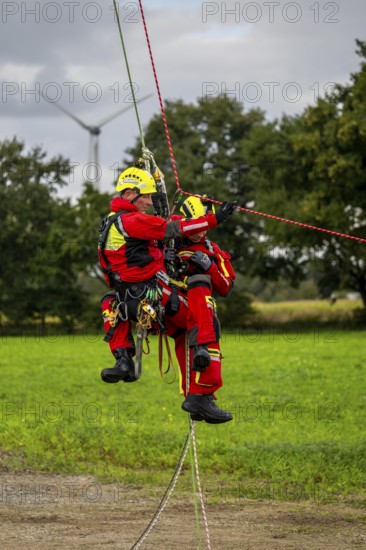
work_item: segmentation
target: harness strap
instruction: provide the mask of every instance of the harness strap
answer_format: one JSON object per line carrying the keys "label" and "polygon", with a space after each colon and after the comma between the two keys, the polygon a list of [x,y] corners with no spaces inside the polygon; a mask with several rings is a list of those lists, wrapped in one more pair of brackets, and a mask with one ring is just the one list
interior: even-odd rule
{"label": "harness strap", "polygon": [[103,273],[109,277],[112,272],[111,265],[105,253],[105,249],[111,225],[117,220],[118,216],[120,216],[120,211],[111,216],[109,216],[103,219],[100,229],[99,251],[106,265],[106,267],[101,266]]}
{"label": "harness strap", "polygon": [[174,286],[172,286],[171,291],[171,293],[166,304],[165,309],[166,313],[173,315],[179,310],[180,304],[178,293],[178,288]]}
{"label": "harness strap", "polygon": [[108,344],[112,338],[116,328],[116,324],[115,326],[111,326],[103,339],[103,341],[107,342]]}
{"label": "harness strap", "polygon": [[116,213],[103,219],[100,229],[101,233],[99,243],[99,250],[102,257],[106,265],[106,267],[101,266],[103,273],[109,277],[111,283],[115,283],[111,279],[111,275],[118,279],[120,277],[112,271],[110,262],[105,252],[106,245],[108,238],[109,232],[112,225],[114,224],[118,232],[125,238],[129,236],[124,228],[121,217],[127,211],[120,211]]}
{"label": "harness strap", "polygon": [[[214,253],[214,249],[212,244],[210,240],[207,238],[206,238],[204,243],[206,248],[207,248],[207,250],[213,254]],[[212,259],[211,256],[210,258]]]}

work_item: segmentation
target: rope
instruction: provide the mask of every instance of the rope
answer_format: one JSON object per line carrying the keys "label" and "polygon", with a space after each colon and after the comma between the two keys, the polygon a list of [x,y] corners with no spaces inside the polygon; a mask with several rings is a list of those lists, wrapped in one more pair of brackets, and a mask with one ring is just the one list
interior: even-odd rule
{"label": "rope", "polygon": [[147,527],[134,544],[130,550],[137,550],[142,544],[147,537],[158,521],[160,516],[168,502],[175,488],[177,481],[182,469],[190,444],[189,435],[187,435],[185,439],[179,459],[174,473],[154,515]]}
{"label": "rope", "polygon": [[[189,435],[192,443],[191,448],[191,460],[192,480],[192,484],[194,491],[194,504],[196,519],[197,532],[198,544],[198,548],[201,548],[201,540],[199,518],[198,512],[196,481],[197,479],[197,485],[200,501],[202,514],[204,522],[207,546],[208,550],[211,550],[210,536],[202,491],[201,487],[196,443],[195,436],[195,422],[191,420],[190,416],[188,416],[189,426]],[[187,342],[186,365],[186,393],[188,394],[189,390],[190,376],[190,354]],[[196,479],[194,478],[196,473]]]}
{"label": "rope", "polygon": [[[201,540],[200,527],[198,507],[197,500],[197,493],[195,475],[194,465],[195,457],[193,453],[193,446],[192,444],[190,448],[191,460],[191,471],[194,503],[195,517],[196,521],[197,539],[198,548],[201,549]],[[190,378],[190,351],[187,340],[186,345],[186,394],[190,393],[189,392]],[[191,419],[189,414],[188,416],[189,436],[192,443],[194,439],[194,423]]]}
{"label": "rope", "polygon": [[139,130],[142,147],[145,147],[145,143],[141,124],[140,120],[137,106],[137,102],[134,89],[130,70],[127,55],[123,37],[118,10],[116,3],[116,0],[113,0],[114,9],[120,37],[124,58],[129,80],[132,96],[135,110],[137,122]]}
{"label": "rope", "polygon": [[[244,207],[238,206],[236,210],[245,212],[251,214],[260,216],[282,222],[291,224],[308,229],[326,233],[334,236],[339,237],[345,238],[356,241],[366,243],[366,239],[352,235],[324,228],[301,222],[265,213]],[[218,205],[223,205],[222,201],[214,200],[198,194],[190,193],[179,187],[179,192],[184,195],[190,196],[194,196],[204,200],[206,202],[211,202]]]}
{"label": "rope", "polygon": [[146,22],[143,8],[142,4],[142,0],[139,0],[139,4],[142,21],[144,28],[146,39],[150,57],[154,78],[159,101],[163,122],[167,141],[171,162],[176,183],[178,189],[181,189],[174,155],[168,125],[163,104],[162,99],[153,56]]}
{"label": "rope", "polygon": [[[176,376],[176,372],[172,355],[168,338],[166,334],[163,335],[162,332],[159,332],[158,351],[159,370],[162,380],[167,384],[171,384],[175,382]],[[167,367],[165,371],[163,369],[163,340],[164,340],[167,352],[168,359],[168,363]],[[170,371],[170,368],[172,368],[174,375],[173,379],[170,381],[165,380],[164,375]]]}
{"label": "rope", "polygon": [[[197,499],[197,493],[194,463],[193,447],[194,446],[190,445],[191,465],[191,471],[192,483],[193,493],[194,507],[196,524],[197,536],[197,548],[200,550],[202,549],[201,540],[200,524]],[[190,420],[190,415],[188,415],[189,433],[190,441],[193,441],[192,436],[192,427],[194,423]]]}
{"label": "rope", "polygon": [[211,550],[210,538],[208,525],[206,513],[205,508],[201,486],[199,472],[198,460],[197,453],[195,435],[195,422],[190,421],[190,431],[194,456],[194,460],[196,475],[198,491],[200,499],[202,515],[204,520],[205,530],[208,550]]}
{"label": "rope", "polygon": [[301,222],[296,221],[264,213],[250,209],[242,207],[238,207],[238,210],[246,212],[250,214],[258,215],[264,217],[278,221],[296,225],[301,227],[326,233],[339,237],[346,238],[360,242],[366,243],[366,239],[355,236],[354,235],[346,234],[332,230],[315,226]]}

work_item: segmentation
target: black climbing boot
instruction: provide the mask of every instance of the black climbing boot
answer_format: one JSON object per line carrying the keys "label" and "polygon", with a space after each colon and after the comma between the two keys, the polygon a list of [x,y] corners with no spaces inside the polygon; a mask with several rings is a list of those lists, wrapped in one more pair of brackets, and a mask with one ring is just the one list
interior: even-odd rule
{"label": "black climbing boot", "polygon": [[192,370],[200,372],[204,372],[209,365],[211,361],[210,355],[207,348],[207,345],[198,345],[193,348],[193,359]]}
{"label": "black climbing boot", "polygon": [[233,419],[232,413],[221,409],[215,404],[213,395],[209,394],[208,395],[188,394],[182,405],[182,409],[190,413],[191,413],[191,419],[197,421],[203,420],[209,423],[215,424],[227,422]]}
{"label": "black climbing boot", "polygon": [[128,350],[123,348],[118,348],[113,351],[113,355],[116,357],[116,362],[113,368],[108,368],[104,369],[101,373],[101,377],[104,382],[109,383],[116,383],[120,381],[131,382],[135,381],[136,379],[134,375],[134,363]]}

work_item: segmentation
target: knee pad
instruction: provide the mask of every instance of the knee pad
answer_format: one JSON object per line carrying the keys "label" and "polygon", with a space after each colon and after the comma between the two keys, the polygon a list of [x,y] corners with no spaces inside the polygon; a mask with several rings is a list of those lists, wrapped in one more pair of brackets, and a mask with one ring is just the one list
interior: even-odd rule
{"label": "knee pad", "polygon": [[192,276],[187,279],[188,290],[193,289],[191,288],[202,287],[211,288],[211,279],[210,275],[201,274],[197,274]]}

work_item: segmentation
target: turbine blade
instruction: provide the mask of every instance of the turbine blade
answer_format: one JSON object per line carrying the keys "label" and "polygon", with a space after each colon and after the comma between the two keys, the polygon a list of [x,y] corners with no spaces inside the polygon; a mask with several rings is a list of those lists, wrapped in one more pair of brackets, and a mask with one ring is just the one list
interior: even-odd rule
{"label": "turbine blade", "polygon": [[[100,128],[106,124],[119,116],[130,109],[135,105],[131,104],[119,110],[118,111],[102,120],[102,121],[96,126]],[[152,96],[153,96],[152,92],[139,100],[139,103],[141,103]]]}
{"label": "turbine blade", "polygon": [[53,105],[60,110],[65,114],[71,118],[86,130],[90,131],[90,127],[86,124],[80,119],[64,107],[58,103],[51,101],[45,96],[42,94],[43,99],[49,103]]}

